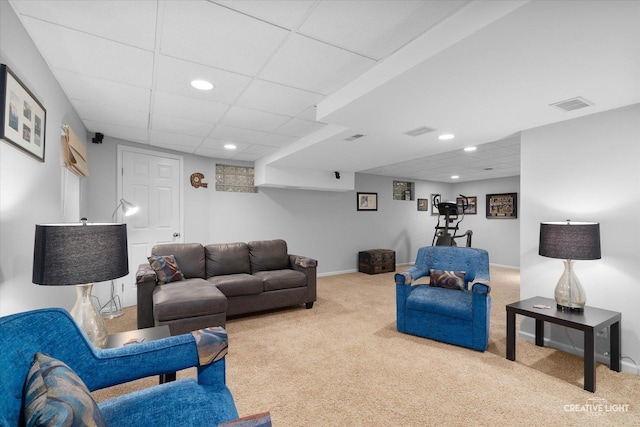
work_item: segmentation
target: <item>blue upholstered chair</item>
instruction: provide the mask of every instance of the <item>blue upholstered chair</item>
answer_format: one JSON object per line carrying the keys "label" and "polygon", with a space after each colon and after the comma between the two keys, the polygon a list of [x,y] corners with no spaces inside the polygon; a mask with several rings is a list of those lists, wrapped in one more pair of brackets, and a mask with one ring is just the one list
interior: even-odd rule
{"label": "blue upholstered chair", "polygon": [[[67,365],[71,373],[65,371],[53,381],[66,382],[75,373],[86,386],[87,392],[149,376],[170,373],[197,365],[198,379],[185,379],[166,383],[104,401],[98,404],[99,412],[109,427],[138,425],[165,426],[213,426],[238,417],[234,400],[225,383],[226,332],[222,329],[217,330],[214,338],[203,338],[198,333],[181,335],[112,349],[95,349],[67,312],[61,309],[41,309],[0,318],[0,426],[17,426],[25,423],[23,412],[25,394],[37,394],[25,392],[25,378],[35,370],[31,368],[35,352],[43,353]],[[204,340],[217,350],[217,357],[212,357],[212,364],[203,358]],[[51,397],[60,392],[52,392],[50,387]]]}
{"label": "blue upholstered chair", "polygon": [[[397,331],[483,351],[487,348],[489,335],[491,302],[489,280],[489,262],[487,250],[463,247],[432,246],[419,249],[415,265],[406,271],[396,274]],[[424,284],[412,285],[414,281],[424,276],[430,276],[431,270],[462,272],[459,279],[450,274],[462,290]],[[434,277],[430,277],[431,284],[435,281]]]}

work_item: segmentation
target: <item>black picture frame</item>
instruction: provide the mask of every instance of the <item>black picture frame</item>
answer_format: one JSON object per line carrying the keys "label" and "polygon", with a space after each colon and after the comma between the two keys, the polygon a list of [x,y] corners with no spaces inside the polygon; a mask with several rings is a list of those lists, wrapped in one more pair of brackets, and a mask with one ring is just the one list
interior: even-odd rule
{"label": "black picture frame", "polygon": [[420,211],[428,211],[428,199],[417,198],[417,210]]}
{"label": "black picture frame", "polygon": [[377,211],[377,193],[357,192],[357,211]]}
{"label": "black picture frame", "polygon": [[0,133],[0,138],[41,162],[45,162],[46,130],[46,110],[35,96],[5,64],[0,64],[0,116],[1,120]]}
{"label": "black picture frame", "polygon": [[517,193],[499,193],[495,194],[486,194],[486,218],[491,219],[516,219],[518,214],[517,205]]}

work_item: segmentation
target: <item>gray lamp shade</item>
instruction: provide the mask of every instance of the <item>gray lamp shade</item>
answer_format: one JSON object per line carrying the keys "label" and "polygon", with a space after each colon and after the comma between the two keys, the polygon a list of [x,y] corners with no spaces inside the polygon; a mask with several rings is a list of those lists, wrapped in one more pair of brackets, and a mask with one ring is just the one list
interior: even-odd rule
{"label": "gray lamp shade", "polygon": [[85,284],[115,279],[129,274],[128,263],[127,238],[126,224],[47,224],[45,225],[36,225],[32,281],[36,284],[45,285],[70,285]]}
{"label": "gray lamp shade", "polygon": [[600,235],[599,223],[585,222],[542,222],[540,228],[539,255],[547,257],[569,260],[592,260],[601,258]]}

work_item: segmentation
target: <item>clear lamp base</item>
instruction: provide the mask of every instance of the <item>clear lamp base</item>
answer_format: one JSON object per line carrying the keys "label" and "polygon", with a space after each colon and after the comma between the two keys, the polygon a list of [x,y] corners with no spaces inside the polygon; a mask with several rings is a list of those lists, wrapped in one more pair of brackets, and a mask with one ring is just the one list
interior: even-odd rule
{"label": "clear lamp base", "polygon": [[555,291],[555,298],[558,310],[576,312],[583,312],[586,301],[586,294],[580,282],[573,272],[573,260],[565,260],[564,263],[565,269],[556,286]]}
{"label": "clear lamp base", "polygon": [[93,303],[91,295],[93,284],[76,285],[77,299],[71,311],[72,316],[78,325],[95,347],[103,349],[106,345],[108,336],[105,322]]}

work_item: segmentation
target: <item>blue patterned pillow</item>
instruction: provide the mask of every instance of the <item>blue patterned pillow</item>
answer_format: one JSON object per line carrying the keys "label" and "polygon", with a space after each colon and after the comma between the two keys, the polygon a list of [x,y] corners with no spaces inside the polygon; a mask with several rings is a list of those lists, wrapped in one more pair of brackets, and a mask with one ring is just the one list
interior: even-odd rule
{"label": "blue patterned pillow", "polygon": [[42,353],[36,353],[26,380],[24,390],[24,415],[26,426],[68,426],[72,427],[89,426],[102,426],[106,427],[106,423],[97,405],[86,386],[78,376],[64,363]]}
{"label": "blue patterned pillow", "polygon": [[465,282],[464,280],[466,272],[464,271],[450,271],[430,269],[430,281],[429,285],[432,286],[441,287],[449,289],[460,290],[465,290]]}
{"label": "blue patterned pillow", "polygon": [[152,256],[148,257],[149,263],[156,273],[159,282],[162,284],[183,280],[184,276],[179,268],[174,255],[167,255],[165,256]]}

